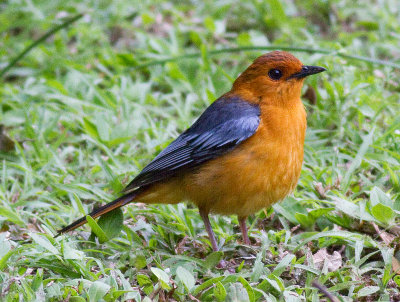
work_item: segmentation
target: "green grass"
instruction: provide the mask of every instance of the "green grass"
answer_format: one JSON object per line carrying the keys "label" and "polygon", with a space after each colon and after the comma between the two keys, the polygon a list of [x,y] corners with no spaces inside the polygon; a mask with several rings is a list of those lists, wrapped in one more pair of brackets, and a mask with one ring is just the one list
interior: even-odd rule
{"label": "green grass", "polygon": [[[6,129],[0,136],[0,301],[107,301],[135,299],[139,301],[165,300],[238,301],[329,301],[312,283],[316,281],[341,301],[396,301],[400,298],[399,253],[400,191],[400,100],[399,1],[364,1],[360,4],[350,0],[298,1],[257,0],[240,3],[232,0],[222,1],[11,1],[0,2],[0,72],[35,41],[73,16],[83,12],[83,17],[36,45],[0,77],[0,123]],[[102,243],[90,236],[90,228],[86,226],[73,233],[54,239],[55,231],[101,204],[111,200],[162,149],[193,122],[210,103],[229,89],[233,80],[257,56],[265,52],[258,46],[270,47],[287,46],[305,63],[325,66],[329,71],[307,80],[304,90],[310,89],[316,97],[303,98],[309,115],[303,170],[296,192],[284,201],[249,218],[253,247],[242,246],[236,217],[212,216],[212,223],[222,251],[213,254],[197,209],[190,205],[164,206],[131,205],[123,208],[124,222],[122,232],[112,239]],[[222,258],[227,265],[222,269],[216,265]],[[243,48],[247,51],[218,51]],[[7,138],[14,140],[14,148]]]}

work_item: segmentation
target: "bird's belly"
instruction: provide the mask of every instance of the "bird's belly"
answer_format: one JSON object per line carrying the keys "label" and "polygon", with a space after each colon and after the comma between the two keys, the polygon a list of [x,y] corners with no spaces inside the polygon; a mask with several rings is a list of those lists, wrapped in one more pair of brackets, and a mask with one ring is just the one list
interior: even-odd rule
{"label": "bird's belly", "polygon": [[299,142],[278,144],[271,141],[267,141],[260,145],[256,139],[257,144],[253,144],[250,140],[230,153],[206,164],[195,174],[189,176],[185,182],[185,192],[186,198],[205,210],[221,214],[236,214],[240,216],[247,216],[280,200],[290,193],[295,188],[300,174],[303,158],[303,143]]}

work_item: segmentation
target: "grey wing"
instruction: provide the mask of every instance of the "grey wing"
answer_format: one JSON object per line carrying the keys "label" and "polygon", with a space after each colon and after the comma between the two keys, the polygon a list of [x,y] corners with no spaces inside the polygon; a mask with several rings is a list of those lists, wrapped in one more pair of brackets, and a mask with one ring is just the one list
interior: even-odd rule
{"label": "grey wing", "polygon": [[228,152],[255,133],[258,127],[260,120],[260,110],[258,106],[247,102],[237,97],[224,98],[219,99],[209,106],[194,124],[182,134],[160,153],[131,181],[124,191],[126,192],[164,180],[179,174],[193,169],[208,161]]}

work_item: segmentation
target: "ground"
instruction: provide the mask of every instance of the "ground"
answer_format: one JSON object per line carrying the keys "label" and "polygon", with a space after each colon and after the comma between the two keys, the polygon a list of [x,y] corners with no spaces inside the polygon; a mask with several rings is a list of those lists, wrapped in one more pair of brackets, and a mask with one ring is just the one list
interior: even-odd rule
{"label": "ground", "polygon": [[[399,1],[304,0],[202,1],[29,1],[5,0],[0,6],[0,301],[153,301],[334,301],[400,301],[400,270],[399,234],[400,208],[400,97]],[[229,89],[232,82],[256,56],[274,49],[287,49],[307,64],[327,67],[327,72],[307,79],[303,99],[309,117],[303,169],[296,192],[284,201],[249,218],[252,247],[243,245],[235,216],[212,216],[212,223],[222,252],[213,253],[197,209],[190,205],[180,204],[175,206],[134,204],[103,220],[54,239],[56,230],[114,197],[162,149],[193,122],[210,103]],[[92,228],[97,236],[89,235]]]}

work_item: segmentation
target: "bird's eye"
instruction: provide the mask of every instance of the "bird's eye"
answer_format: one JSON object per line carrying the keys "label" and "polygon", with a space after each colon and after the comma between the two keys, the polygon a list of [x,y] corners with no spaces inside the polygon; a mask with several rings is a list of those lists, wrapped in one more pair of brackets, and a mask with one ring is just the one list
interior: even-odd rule
{"label": "bird's eye", "polygon": [[279,80],[282,76],[283,74],[281,70],[277,69],[271,69],[270,71],[269,69],[268,75],[271,79],[275,80]]}

